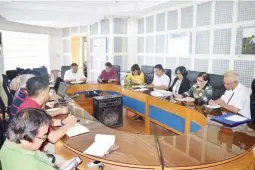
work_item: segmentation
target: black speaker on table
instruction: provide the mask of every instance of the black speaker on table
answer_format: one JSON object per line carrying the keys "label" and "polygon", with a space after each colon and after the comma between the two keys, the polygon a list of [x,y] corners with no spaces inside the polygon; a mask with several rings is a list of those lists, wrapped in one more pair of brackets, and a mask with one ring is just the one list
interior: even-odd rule
{"label": "black speaker on table", "polygon": [[94,97],[94,101],[93,103],[94,107],[94,111],[93,113],[95,118],[99,121],[105,125],[109,127],[118,127],[123,125],[123,106],[122,97],[118,95],[112,95],[110,96],[102,96]]}

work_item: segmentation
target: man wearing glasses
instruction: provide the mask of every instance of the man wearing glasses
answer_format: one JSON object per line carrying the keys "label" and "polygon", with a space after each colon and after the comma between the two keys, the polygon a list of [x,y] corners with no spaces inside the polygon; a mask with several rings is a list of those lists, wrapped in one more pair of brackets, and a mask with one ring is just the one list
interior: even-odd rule
{"label": "man wearing glasses", "polygon": [[0,159],[3,170],[37,170],[41,169],[46,170],[56,170],[57,167],[51,162],[52,160],[46,156],[47,155],[39,150],[39,149],[43,143],[47,138],[49,126],[50,126],[52,121],[50,116],[44,111],[39,109],[26,109],[21,111],[18,115],[13,118],[10,123],[7,132],[7,138],[0,152]]}
{"label": "man wearing glasses", "polygon": [[239,82],[239,78],[238,74],[234,71],[227,71],[224,75],[224,85],[226,89],[225,93],[221,96],[221,98],[215,101],[210,101],[210,105],[218,104],[219,105],[223,108],[234,113],[238,113],[249,119],[251,118],[250,107],[250,96],[248,90],[244,85]]}

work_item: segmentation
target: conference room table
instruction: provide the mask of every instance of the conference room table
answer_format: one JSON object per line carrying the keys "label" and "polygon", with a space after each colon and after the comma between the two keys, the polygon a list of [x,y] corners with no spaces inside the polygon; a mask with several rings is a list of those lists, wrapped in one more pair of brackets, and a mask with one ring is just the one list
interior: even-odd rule
{"label": "conference room table", "polygon": [[[199,105],[178,103],[174,103],[169,100],[157,98],[152,96],[147,92],[140,92],[117,85],[113,84],[107,84],[87,83],[89,84],[72,85],[68,87],[66,99],[69,101],[68,106],[71,110],[72,114],[80,118],[80,123],[87,127],[91,132],[70,138],[67,136],[63,137],[56,145],[56,153],[66,159],[70,159],[78,155],[83,161],[77,168],[83,170],[88,169],[87,164],[96,160],[102,162],[105,170],[140,170],[144,169],[155,170],[188,170],[193,169],[216,170],[254,170],[255,162],[255,151],[254,147],[255,141],[255,135],[253,130],[248,130],[245,124],[233,128],[211,121],[211,116],[223,114],[221,110],[211,110]],[[123,99],[123,107],[144,117],[145,125],[143,134],[127,133],[107,127],[103,124],[95,119],[86,109],[93,99],[89,99],[82,95],[76,98],[69,97],[76,93],[86,90],[100,90],[106,95],[121,95]],[[85,154],[84,151],[94,142],[95,134],[104,134],[115,135],[116,139],[115,144],[120,148],[103,157],[97,157]],[[155,123],[165,128],[170,130],[176,134],[171,136],[159,136],[150,134],[150,126],[151,122]],[[89,168],[93,170],[98,168]]]}

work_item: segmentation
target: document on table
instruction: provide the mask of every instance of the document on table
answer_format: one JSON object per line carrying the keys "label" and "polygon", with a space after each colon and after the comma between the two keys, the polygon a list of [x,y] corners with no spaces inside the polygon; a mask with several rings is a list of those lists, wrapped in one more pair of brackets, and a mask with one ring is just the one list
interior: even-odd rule
{"label": "document on table", "polygon": [[55,101],[51,101],[53,102],[47,102],[46,105],[47,106],[51,108],[53,108],[55,104]]}
{"label": "document on table", "polygon": [[72,137],[82,134],[90,132],[91,131],[84,126],[78,123],[76,123],[75,126],[68,130],[66,134],[67,136]]}
{"label": "document on table", "polygon": [[145,91],[150,89],[147,88],[142,88],[138,89],[133,90],[135,91]]}
{"label": "document on table", "polygon": [[217,109],[222,107],[219,105],[204,105],[206,108],[211,109]]}
{"label": "document on table", "polygon": [[229,116],[224,119],[234,122],[240,122],[248,120],[248,119],[242,116],[236,115],[231,115],[233,116]]}
{"label": "document on table", "polygon": [[145,88],[147,86],[141,85],[133,85],[132,88]]}
{"label": "document on table", "polygon": [[174,98],[174,100],[179,101],[185,101],[185,99],[183,98]]}
{"label": "document on table", "polygon": [[96,134],[95,137],[95,142],[88,148],[84,151],[85,154],[101,157],[103,157],[111,148],[114,145],[115,141],[115,136],[113,135],[108,135]]}

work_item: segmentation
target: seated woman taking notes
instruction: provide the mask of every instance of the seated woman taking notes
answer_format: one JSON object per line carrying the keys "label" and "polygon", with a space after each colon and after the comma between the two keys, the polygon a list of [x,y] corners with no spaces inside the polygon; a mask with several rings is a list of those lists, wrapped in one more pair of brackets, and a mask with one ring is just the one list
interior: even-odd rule
{"label": "seated woman taking notes", "polygon": [[189,90],[190,88],[190,82],[188,78],[185,76],[187,76],[187,72],[185,67],[184,66],[181,66],[177,67],[175,71],[176,77],[174,80],[174,81],[172,85],[168,90],[174,92],[172,93],[176,96],[179,94],[181,94]]}
{"label": "seated woman taking notes", "polygon": [[186,92],[182,94],[177,96],[177,98],[184,98],[184,101],[189,102],[194,102],[195,100],[199,102],[200,103],[208,103],[212,98],[212,88],[210,84],[209,83],[209,77],[208,73],[202,72],[198,74],[197,78],[197,82]]}
{"label": "seated woman taking notes", "polygon": [[131,73],[127,76],[125,80],[125,84],[126,84],[131,80],[132,80],[132,84],[137,85],[143,85],[144,83],[144,74],[142,73],[138,64],[134,64],[131,68]]}

